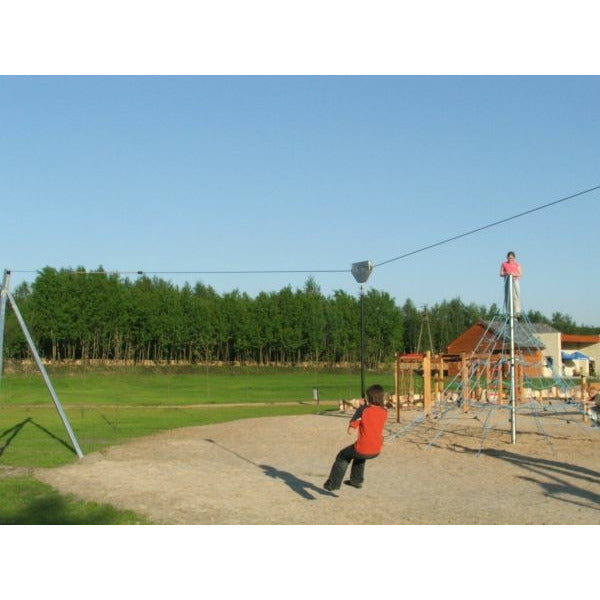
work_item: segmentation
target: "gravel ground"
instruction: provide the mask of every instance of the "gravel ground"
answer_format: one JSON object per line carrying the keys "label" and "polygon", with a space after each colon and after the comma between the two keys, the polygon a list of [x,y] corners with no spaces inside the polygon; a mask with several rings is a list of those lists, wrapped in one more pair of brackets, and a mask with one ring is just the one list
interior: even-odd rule
{"label": "gravel ground", "polygon": [[492,415],[483,428],[487,413],[463,413],[455,410],[442,420],[436,420],[405,431],[417,413],[403,412],[400,425],[390,413],[384,448],[379,457],[367,463],[365,484],[361,490],[346,486],[332,494],[322,488],[337,451],[354,440],[345,432],[349,415],[337,414],[263,418],[172,430],[87,455],[75,464],[49,469],[36,469],[33,475],[61,491],[89,501],[102,502],[141,513],[157,524],[589,524],[600,524],[600,431],[582,423],[581,418],[562,415],[519,416],[517,442],[512,445],[506,413]]}

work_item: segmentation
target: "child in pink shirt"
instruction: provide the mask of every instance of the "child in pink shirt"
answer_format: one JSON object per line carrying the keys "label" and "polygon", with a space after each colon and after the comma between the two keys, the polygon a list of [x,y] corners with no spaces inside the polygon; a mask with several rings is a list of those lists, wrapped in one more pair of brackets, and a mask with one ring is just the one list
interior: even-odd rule
{"label": "child in pink shirt", "polygon": [[507,260],[501,264],[500,271],[500,276],[505,278],[505,298],[504,302],[505,306],[505,312],[509,314],[509,275],[512,275],[512,289],[513,311],[515,316],[519,317],[521,312],[520,299],[520,286],[519,282],[521,275],[521,268],[519,264],[516,260],[515,253],[511,251],[507,253]]}

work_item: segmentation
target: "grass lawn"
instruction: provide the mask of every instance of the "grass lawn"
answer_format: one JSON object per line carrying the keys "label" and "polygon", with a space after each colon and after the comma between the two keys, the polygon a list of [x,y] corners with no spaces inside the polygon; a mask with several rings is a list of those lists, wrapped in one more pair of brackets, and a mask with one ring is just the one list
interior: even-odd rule
{"label": "grass lawn", "polygon": [[[48,370],[51,380],[84,454],[137,437],[168,429],[274,415],[303,414],[337,407],[336,400],[360,396],[360,375],[356,371],[283,368],[181,367],[91,369],[60,367]],[[56,466],[76,459],[68,437],[42,378],[36,371],[4,375],[0,384],[0,465],[40,467]],[[367,373],[366,384],[380,382],[392,392],[394,375],[389,373]],[[319,387],[321,403],[318,408],[313,398],[313,387]]]}
{"label": "grass lawn", "polygon": [[[77,404],[108,404],[154,406],[244,403],[313,401],[313,388],[318,387],[321,401],[357,398],[360,394],[360,375],[358,371],[291,368],[213,367],[199,367],[179,367],[93,369],[55,368],[48,371],[62,405]],[[34,370],[29,374],[10,374],[3,378],[0,388],[0,405],[48,404],[49,396],[41,376]],[[366,385],[381,383],[389,392],[393,391],[393,373],[366,373]]]}
{"label": "grass lawn", "polygon": [[147,520],[132,511],[117,510],[110,505],[79,501],[69,496],[61,495],[51,487],[31,477],[6,477],[0,479],[0,496],[3,500],[0,504],[0,525],[112,525],[123,524],[127,525],[142,524],[150,524]]}

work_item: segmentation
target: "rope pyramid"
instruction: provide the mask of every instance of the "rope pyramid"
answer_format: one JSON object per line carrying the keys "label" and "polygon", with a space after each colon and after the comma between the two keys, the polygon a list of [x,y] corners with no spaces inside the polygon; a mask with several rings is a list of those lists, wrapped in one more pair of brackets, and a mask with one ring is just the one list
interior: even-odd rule
{"label": "rope pyramid", "polygon": [[[510,323],[510,314],[500,312],[485,323],[486,329],[467,359],[467,377],[460,371],[446,383],[442,393],[434,401],[429,418],[422,412],[409,422],[395,428],[387,435],[386,440],[392,440],[417,432],[423,437],[432,434],[424,448],[429,448],[456,423],[468,415],[471,423],[475,420],[481,424],[481,443],[477,456],[483,450],[491,431],[501,429],[511,420],[511,405],[503,399],[501,391],[509,381],[501,375],[509,367]],[[545,431],[541,417],[548,415],[582,428],[588,433],[594,431],[582,421],[586,411],[583,397],[577,398],[577,386],[558,371],[555,364],[547,364],[542,352],[544,345],[536,335],[536,327],[523,312],[513,325],[515,346],[518,350],[515,357],[516,366],[524,373],[520,400],[516,405],[516,424],[518,429],[519,416],[533,417],[538,432],[554,452],[551,440]]]}

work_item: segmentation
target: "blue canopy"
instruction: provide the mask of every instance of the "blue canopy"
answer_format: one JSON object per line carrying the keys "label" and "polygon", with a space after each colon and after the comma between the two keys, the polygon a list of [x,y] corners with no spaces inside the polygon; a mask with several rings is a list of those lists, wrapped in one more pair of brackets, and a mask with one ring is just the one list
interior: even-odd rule
{"label": "blue canopy", "polygon": [[562,360],[585,360],[589,361],[592,360],[590,357],[578,351],[572,352],[574,353],[570,353],[563,351],[561,353]]}

